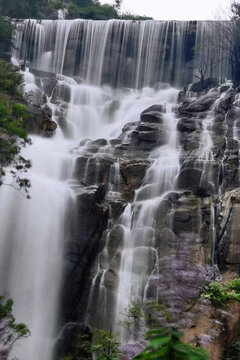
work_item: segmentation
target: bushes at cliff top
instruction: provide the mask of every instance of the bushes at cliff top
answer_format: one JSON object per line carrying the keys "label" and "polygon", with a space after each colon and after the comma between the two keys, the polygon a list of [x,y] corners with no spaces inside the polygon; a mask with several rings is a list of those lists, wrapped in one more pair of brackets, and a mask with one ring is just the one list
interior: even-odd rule
{"label": "bushes at cliff top", "polygon": [[[101,5],[99,1],[95,0],[33,0],[21,0],[21,6],[19,6],[19,0],[8,0],[7,2],[4,0],[0,0],[0,14],[14,18],[37,18],[35,19],[49,18],[52,12],[61,8],[67,8],[69,12],[71,18],[101,19],[117,19],[119,18],[132,20],[145,20],[150,18],[145,17],[141,17],[128,13],[124,14],[120,16],[118,12],[119,8],[115,5],[111,5],[107,4]],[[0,30],[1,28],[1,22],[0,24]]]}

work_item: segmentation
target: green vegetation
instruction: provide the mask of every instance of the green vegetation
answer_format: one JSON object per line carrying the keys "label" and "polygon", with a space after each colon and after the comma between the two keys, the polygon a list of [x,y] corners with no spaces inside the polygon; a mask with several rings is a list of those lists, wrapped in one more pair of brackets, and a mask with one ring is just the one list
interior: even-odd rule
{"label": "green vegetation", "polygon": [[67,9],[71,18],[75,18],[98,19],[102,20],[106,19],[117,19],[122,18],[128,20],[145,20],[151,18],[143,17],[128,13],[121,15],[120,14],[121,1],[116,0],[114,5],[105,4],[101,5],[99,1],[95,0],[22,0],[21,2],[21,6],[19,6],[19,0],[10,0],[7,2],[4,0],[0,0],[0,13],[4,16],[8,16],[14,18],[35,18],[40,19],[49,17],[53,11],[63,8]]}
{"label": "green vegetation", "polygon": [[[147,324],[150,315],[150,325],[156,325],[158,320],[166,316],[167,311],[163,305],[156,302],[149,302],[141,306],[135,303],[129,306],[124,314],[124,320],[119,324],[133,335],[136,335],[138,340],[145,338],[148,343],[147,348],[133,359],[141,360],[209,360],[209,356],[206,350],[194,347],[184,343],[181,340],[181,334],[173,328],[164,327],[151,329],[144,335],[144,329],[149,328]],[[91,360],[93,354],[95,360],[115,360],[120,359],[124,354],[121,350],[121,345],[113,335],[109,331],[103,330],[94,330],[92,334],[79,334],[73,348],[72,352],[60,360]]]}
{"label": "green vegetation", "polygon": [[181,342],[181,334],[176,331],[172,329],[165,329],[152,330],[147,332],[146,338],[149,342],[149,344],[145,350],[140,354],[133,358],[139,360],[201,360],[208,360],[209,358],[207,351],[203,349],[195,348],[185,343]]}
{"label": "green vegetation", "polygon": [[73,352],[63,357],[61,360],[91,360],[93,354],[95,360],[115,360],[119,358],[122,354],[120,347],[120,343],[116,339],[109,331],[105,330],[94,330],[92,334],[79,334],[75,343]]}
{"label": "green vegetation", "polygon": [[[22,81],[22,77],[13,66],[1,60],[0,61],[0,185],[5,184],[24,191],[29,199],[30,181],[21,175],[25,174],[31,166],[31,162],[20,155],[21,150],[26,144],[30,144],[31,142],[27,136],[26,123],[30,116],[23,102],[23,98],[18,91],[18,88]],[[7,168],[9,164],[12,168]],[[8,178],[7,182],[4,181]]]}
{"label": "green vegetation", "polygon": [[227,302],[231,300],[235,300],[240,301],[240,278],[235,278],[235,279],[225,285],[215,282],[210,283],[206,288],[203,294],[202,295],[203,298],[206,298],[210,300],[215,304],[222,307],[227,307]]}
{"label": "green vegetation", "polygon": [[149,301],[141,305],[132,302],[122,315],[123,315],[123,319],[119,324],[126,329],[130,333],[137,336],[142,331],[147,328],[152,329],[165,325],[169,322],[171,317],[170,313],[166,309],[165,304],[160,304],[156,301]]}
{"label": "green vegetation", "polygon": [[9,46],[11,45],[12,35],[12,29],[11,25],[6,22],[0,14],[0,43],[4,50],[8,50]]}
{"label": "green vegetation", "polygon": [[12,313],[13,303],[13,301],[2,296],[0,296],[0,330],[1,328],[0,335],[0,343],[1,347],[6,348],[7,348],[9,354],[15,342],[20,339],[28,337],[30,334],[30,332],[26,325],[21,323],[16,323],[16,321]]}
{"label": "green vegetation", "polygon": [[223,355],[222,360],[237,360],[239,359],[240,349],[240,334],[239,332],[237,339],[230,343],[224,351]]}
{"label": "green vegetation", "polygon": [[108,331],[104,330],[95,330],[93,338],[94,339],[93,344],[91,347],[91,353],[95,354],[95,359],[98,360],[114,360],[119,358],[119,357],[122,353],[120,349],[120,343],[116,341],[115,337]]}

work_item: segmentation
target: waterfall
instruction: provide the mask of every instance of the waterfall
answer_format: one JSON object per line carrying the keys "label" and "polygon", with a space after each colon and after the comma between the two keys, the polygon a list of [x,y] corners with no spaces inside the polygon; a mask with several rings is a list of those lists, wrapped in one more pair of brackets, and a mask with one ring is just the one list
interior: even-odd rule
{"label": "waterfall", "polygon": [[[96,85],[107,84],[116,87],[122,87],[141,88],[145,86],[153,86],[160,82],[164,82],[179,86],[183,86],[192,80],[195,58],[195,66],[197,66],[199,52],[204,46],[204,64],[211,62],[211,53],[216,53],[215,61],[223,55],[219,53],[218,43],[214,42],[210,43],[209,38],[215,37],[216,30],[210,22],[166,21],[124,21],[118,20],[102,21],[82,20],[78,19],[69,21],[65,20],[60,21],[44,20],[40,21],[28,20],[18,25],[16,44],[13,56],[17,58],[28,62],[30,67],[56,73],[79,77],[88,83]],[[225,61],[214,65],[214,75],[223,77],[227,76],[227,65]]]}
{"label": "waterfall", "polygon": [[31,171],[28,175],[31,182],[31,200],[26,199],[23,194],[4,185],[0,188],[1,210],[0,270],[0,293],[14,298],[14,313],[18,321],[26,324],[32,333],[29,339],[24,340],[15,347],[15,355],[21,359],[29,359],[35,358],[44,360],[51,359],[58,311],[59,297],[63,268],[63,256],[64,226],[66,217],[72,198],[72,191],[65,181],[62,168],[65,161],[72,162],[71,158],[66,159],[68,145],[65,149],[60,134],[54,143],[49,139],[43,139],[39,137],[32,137],[33,145],[26,149],[23,155],[32,160],[33,164]]}
{"label": "waterfall", "polygon": [[[83,322],[89,326],[113,330],[120,334],[122,342],[133,341],[119,325],[124,312],[132,303],[141,304],[149,300],[165,301],[174,314],[178,314],[184,301],[179,294],[186,284],[175,288],[177,275],[189,273],[186,293],[193,285],[199,290],[205,269],[198,265],[191,269],[191,250],[199,247],[199,253],[204,252],[197,243],[201,237],[196,234],[205,220],[206,228],[215,216],[211,201],[197,200],[187,192],[182,193],[177,180],[181,164],[178,122],[176,111],[178,87],[192,81],[194,68],[198,60],[193,48],[202,46],[214,30],[207,22],[153,21],[97,21],[77,19],[73,20],[26,20],[16,24],[15,43],[12,52],[14,62],[26,64],[25,81],[22,90],[28,102],[35,96],[38,111],[48,106],[58,127],[53,137],[31,136],[34,144],[24,149],[23,155],[32,160],[33,166],[28,175],[32,184],[30,201],[9,187],[1,186],[0,292],[15,299],[14,313],[18,321],[24,322],[30,328],[31,336],[14,347],[14,354],[21,360],[51,360],[56,341],[64,335],[63,325]],[[195,158],[190,160],[200,173],[212,181],[213,145],[210,128],[214,117],[210,111],[202,123],[200,141]],[[142,121],[142,113],[152,105],[157,106],[158,121]],[[179,236],[174,227],[181,216],[187,224],[191,211],[194,219],[187,230],[185,224]],[[137,179],[131,182],[123,171],[130,164],[136,165]],[[225,77],[228,72],[227,62],[215,68],[214,75]],[[203,61],[208,63],[212,45],[206,44]],[[211,182],[216,194],[218,184]],[[210,210],[207,214],[201,209],[209,206]]]}

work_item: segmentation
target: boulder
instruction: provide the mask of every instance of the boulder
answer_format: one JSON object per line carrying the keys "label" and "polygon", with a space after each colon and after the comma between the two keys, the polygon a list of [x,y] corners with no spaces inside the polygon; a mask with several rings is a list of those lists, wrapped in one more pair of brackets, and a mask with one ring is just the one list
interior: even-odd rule
{"label": "boulder", "polygon": [[215,113],[226,113],[231,107],[234,100],[234,91],[233,89],[229,89],[227,92],[222,94],[221,97],[217,103],[214,109],[215,111]]}
{"label": "boulder", "polygon": [[[154,126],[154,124],[149,124],[145,127],[141,122],[140,125],[132,132],[131,141],[131,145],[135,148],[139,150],[146,151],[150,151],[159,146],[166,144],[168,136],[169,135],[167,130],[165,126],[161,125],[157,126]],[[143,130],[138,130],[140,129],[145,129]]]}
{"label": "boulder", "polygon": [[35,76],[35,82],[38,87],[43,90],[44,93],[49,97],[51,96],[55,87],[57,83],[57,81],[56,74],[39,70],[30,68],[30,72],[33,73]]}
{"label": "boulder", "polygon": [[141,113],[140,117],[142,122],[157,123],[162,123],[163,121],[163,113],[166,112],[166,108],[165,105],[152,105]]}
{"label": "boulder", "polygon": [[214,193],[214,189],[212,184],[211,184],[203,173],[203,170],[199,168],[187,167],[181,170],[179,175],[178,178],[177,185],[179,189],[184,190],[190,190],[195,194],[201,197],[205,197],[210,196]]}
{"label": "boulder", "polygon": [[211,89],[212,88],[218,86],[219,83],[217,79],[213,78],[207,78],[202,81],[200,81],[193,83],[188,87],[188,91],[191,92],[199,92]]}
{"label": "boulder", "polygon": [[49,106],[48,104],[45,104],[41,109],[43,120],[51,120],[52,118],[52,110]]}
{"label": "boulder", "polygon": [[57,125],[55,121],[47,120],[43,120],[41,124],[41,129],[45,132],[53,133],[57,128]]}
{"label": "boulder", "polygon": [[240,120],[240,108],[235,106],[233,106],[227,113],[227,119],[232,121],[239,120]]}
{"label": "boulder", "polygon": [[134,197],[134,191],[139,188],[142,182],[146,172],[147,167],[150,165],[150,161],[147,159],[142,159],[138,158],[133,160],[128,160],[124,159],[120,164],[120,169],[121,181],[120,188],[121,186],[121,191],[123,198],[127,200],[132,201]]}
{"label": "boulder", "polygon": [[218,99],[219,95],[218,93],[210,93],[203,95],[198,98],[194,100],[191,99],[187,101],[181,105],[178,110],[180,114],[187,115],[195,114],[196,113],[205,112],[209,110],[215,102]]}
{"label": "boulder", "polygon": [[65,83],[57,83],[57,84],[54,89],[53,92],[51,100],[54,103],[58,103],[59,101],[63,101],[69,103],[71,98],[71,89],[69,85]]}
{"label": "boulder", "polygon": [[47,102],[47,97],[44,91],[41,90],[41,89],[36,86],[34,89],[35,90],[30,90],[29,92],[25,93],[25,98],[28,104],[38,108],[42,108]]}
{"label": "boulder", "polygon": [[177,126],[177,130],[180,132],[191,132],[196,131],[199,127],[199,126],[198,122],[194,119],[189,118],[185,117],[186,118],[181,118],[178,122]]}

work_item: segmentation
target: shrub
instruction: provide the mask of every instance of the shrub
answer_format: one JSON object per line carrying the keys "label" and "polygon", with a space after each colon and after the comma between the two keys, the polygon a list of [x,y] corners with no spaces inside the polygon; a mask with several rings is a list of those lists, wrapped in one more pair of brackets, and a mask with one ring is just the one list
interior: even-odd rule
{"label": "shrub", "polygon": [[148,347],[140,354],[133,358],[139,360],[202,360],[208,360],[209,356],[206,350],[193,347],[185,343],[181,342],[181,334],[173,329],[164,328],[163,329],[152,330],[146,333],[146,338],[149,342]]}
{"label": "shrub", "polygon": [[202,295],[203,298],[206,298],[210,300],[214,303],[219,306],[226,307],[229,300],[235,300],[240,301],[240,278],[236,278],[230,282],[226,284],[222,284],[215,282],[210,283],[206,288]]}

